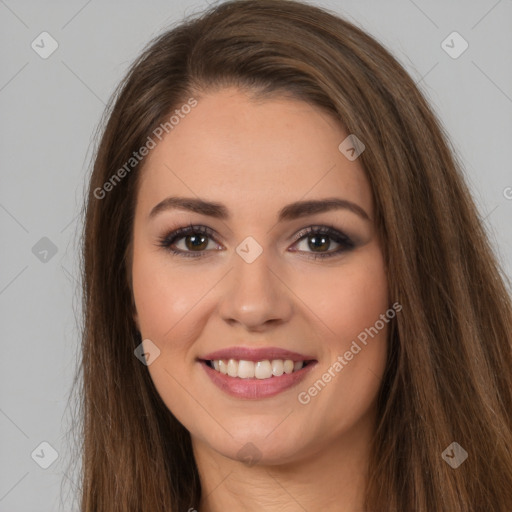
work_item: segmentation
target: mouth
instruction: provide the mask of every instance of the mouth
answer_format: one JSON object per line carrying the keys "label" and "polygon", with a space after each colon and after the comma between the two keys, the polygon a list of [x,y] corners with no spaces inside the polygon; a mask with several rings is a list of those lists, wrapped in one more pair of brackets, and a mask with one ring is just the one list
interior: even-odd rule
{"label": "mouth", "polygon": [[278,359],[254,361],[247,360],[225,359],[218,359],[214,360],[203,360],[202,362],[207,365],[212,369],[222,374],[234,378],[267,380],[265,379],[277,378],[297,372],[315,361],[316,360],[303,360],[295,361],[291,359]]}
{"label": "mouth", "polygon": [[226,393],[237,398],[254,399],[259,399],[273,396],[295,385],[305,377],[318,361],[312,357],[276,348],[255,349],[248,349],[241,347],[234,347],[209,354],[198,360],[214,384]]}

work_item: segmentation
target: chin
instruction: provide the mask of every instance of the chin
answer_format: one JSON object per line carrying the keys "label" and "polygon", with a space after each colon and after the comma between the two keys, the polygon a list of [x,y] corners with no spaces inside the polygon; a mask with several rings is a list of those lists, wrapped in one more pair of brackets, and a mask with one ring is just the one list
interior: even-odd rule
{"label": "chin", "polygon": [[307,446],[304,428],[297,424],[290,426],[279,425],[287,416],[276,417],[267,415],[258,419],[253,416],[249,419],[245,418],[239,422],[230,422],[225,424],[227,430],[234,436],[232,437],[224,431],[222,436],[211,437],[211,432],[198,433],[202,444],[223,456],[237,462],[241,462],[249,466],[257,465],[267,465],[272,466],[289,463],[302,458]]}

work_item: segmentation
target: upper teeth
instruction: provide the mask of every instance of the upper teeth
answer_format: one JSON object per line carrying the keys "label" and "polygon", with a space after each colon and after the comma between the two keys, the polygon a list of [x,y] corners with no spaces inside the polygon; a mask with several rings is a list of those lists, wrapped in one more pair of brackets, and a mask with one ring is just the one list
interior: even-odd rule
{"label": "upper teeth", "polygon": [[304,363],[301,361],[294,362],[293,360],[264,360],[256,362],[244,360],[238,360],[230,359],[228,360],[213,360],[212,362],[214,369],[231,377],[266,379],[273,376],[278,377],[284,373],[289,374],[302,368]]}

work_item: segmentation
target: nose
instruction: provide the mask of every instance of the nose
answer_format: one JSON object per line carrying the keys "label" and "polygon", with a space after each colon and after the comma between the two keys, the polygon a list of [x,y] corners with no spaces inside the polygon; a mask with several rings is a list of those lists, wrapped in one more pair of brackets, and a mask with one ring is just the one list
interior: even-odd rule
{"label": "nose", "polygon": [[261,332],[273,325],[277,326],[290,320],[293,310],[292,292],[286,286],[275,265],[272,267],[265,250],[257,259],[249,263],[235,253],[233,257],[233,267],[228,276],[219,307],[220,314],[224,321],[232,325],[239,324],[249,331]]}

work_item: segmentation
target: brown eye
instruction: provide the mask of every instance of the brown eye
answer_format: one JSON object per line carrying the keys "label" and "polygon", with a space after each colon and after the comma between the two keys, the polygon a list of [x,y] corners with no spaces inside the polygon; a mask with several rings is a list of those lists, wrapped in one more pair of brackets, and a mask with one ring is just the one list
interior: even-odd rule
{"label": "brown eye", "polygon": [[310,248],[314,251],[318,249],[321,253],[323,249],[327,250],[330,245],[330,238],[325,235],[313,235],[308,237],[308,244]]}
{"label": "brown eye", "polygon": [[[296,245],[300,245],[303,241],[306,242],[306,247],[296,249],[299,252],[304,252],[314,258],[322,258],[334,256],[352,249],[356,246],[350,238],[343,233],[329,226],[312,226],[300,232],[297,237],[298,239]],[[333,243],[338,245],[337,249],[328,251]]]}
{"label": "brown eye", "polygon": [[168,234],[159,241],[159,245],[165,248],[174,254],[187,257],[196,257],[201,256],[207,251],[208,245],[213,239],[213,231],[209,228],[205,226],[191,226],[180,228]]}
{"label": "brown eye", "polygon": [[185,241],[185,245],[188,249],[193,251],[206,249],[208,242],[208,237],[204,235],[188,235],[183,237]]}

